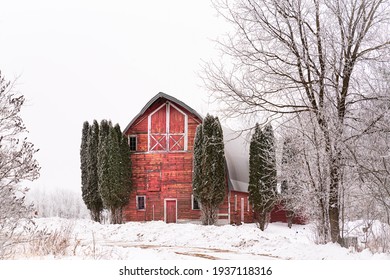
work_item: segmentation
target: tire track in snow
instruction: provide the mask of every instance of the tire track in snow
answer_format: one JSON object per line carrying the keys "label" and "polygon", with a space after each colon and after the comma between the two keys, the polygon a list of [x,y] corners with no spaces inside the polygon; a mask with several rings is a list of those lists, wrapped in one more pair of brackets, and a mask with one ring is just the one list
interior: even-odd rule
{"label": "tire track in snow", "polygon": [[[197,247],[174,246],[164,245],[140,244],[132,244],[121,242],[104,242],[99,244],[99,245],[112,247],[117,246],[124,248],[138,248],[148,250],[161,249],[165,249],[176,254],[181,255],[199,258],[205,259],[216,260],[220,260],[237,259],[237,256],[245,257],[246,255],[249,258],[254,256],[256,257],[260,257],[263,259],[274,259],[285,260],[290,258],[284,258],[270,254],[264,253],[252,253],[235,251],[224,249],[213,248]],[[235,258],[226,258],[230,255],[235,255]]]}

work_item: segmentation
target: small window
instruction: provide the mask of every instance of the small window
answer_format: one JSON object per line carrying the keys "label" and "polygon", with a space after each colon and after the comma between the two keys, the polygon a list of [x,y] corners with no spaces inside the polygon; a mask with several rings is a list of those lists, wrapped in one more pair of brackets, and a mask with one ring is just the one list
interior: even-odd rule
{"label": "small window", "polygon": [[195,195],[191,195],[192,203],[192,210],[200,210],[200,206],[198,200],[193,196]]}
{"label": "small window", "polygon": [[137,137],[135,136],[129,136],[129,143],[130,151],[137,151]]}
{"label": "small window", "polygon": [[250,205],[249,196],[247,199],[247,210],[249,213],[250,209]]}
{"label": "small window", "polygon": [[145,200],[145,196],[136,196],[136,206],[137,210],[144,210],[146,209]]}
{"label": "small window", "polygon": [[237,211],[237,205],[238,207],[237,202],[238,204],[237,199],[237,195],[235,195],[234,198],[234,211]]}

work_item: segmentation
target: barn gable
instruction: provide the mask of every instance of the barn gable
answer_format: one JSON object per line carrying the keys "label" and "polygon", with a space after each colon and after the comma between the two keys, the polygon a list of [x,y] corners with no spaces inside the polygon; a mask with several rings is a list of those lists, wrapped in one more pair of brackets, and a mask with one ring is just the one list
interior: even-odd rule
{"label": "barn gable", "polygon": [[151,106],[159,99],[164,100],[168,100],[173,103],[183,108],[189,112],[200,120],[202,120],[203,119],[201,115],[199,114],[193,109],[181,101],[170,95],[160,92],[152,98],[142,109],[131,121],[127,126],[124,131],[125,131],[125,134],[133,124],[148,111],[150,111]]}

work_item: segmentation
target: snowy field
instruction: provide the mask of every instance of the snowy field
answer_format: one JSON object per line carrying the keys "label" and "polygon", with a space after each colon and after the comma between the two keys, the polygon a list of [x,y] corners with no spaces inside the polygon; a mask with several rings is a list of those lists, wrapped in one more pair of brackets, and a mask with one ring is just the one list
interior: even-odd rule
{"label": "snowy field", "polygon": [[13,257],[19,259],[72,259],[135,260],[242,260],[249,259],[278,260],[353,260],[360,259],[369,260],[373,259],[380,260],[390,259],[390,254],[372,254],[368,249],[357,253],[353,248],[347,249],[335,244],[316,245],[310,225],[294,225],[291,230],[284,223],[273,223],[269,225],[265,232],[261,232],[254,224],[247,224],[240,226],[204,226],[193,224],[167,224],[163,222],[153,222],[141,223],[135,222],[118,225],[104,225],[87,220],[80,219],[76,220],[57,218],[39,218],[34,220],[37,228],[43,232],[46,239],[39,244],[35,244],[34,253],[25,253],[29,250],[22,250]]}

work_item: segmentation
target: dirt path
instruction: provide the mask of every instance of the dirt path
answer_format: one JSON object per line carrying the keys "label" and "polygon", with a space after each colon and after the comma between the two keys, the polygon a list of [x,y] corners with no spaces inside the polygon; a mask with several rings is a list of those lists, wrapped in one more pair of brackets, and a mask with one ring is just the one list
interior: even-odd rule
{"label": "dirt path", "polygon": [[266,253],[250,253],[230,250],[224,249],[212,248],[196,247],[174,246],[163,245],[143,244],[138,244],[116,241],[111,241],[109,242],[103,242],[98,244],[101,246],[115,247],[130,248],[138,248],[146,250],[162,250],[184,256],[203,259],[218,260],[241,259],[265,259],[269,260],[274,259],[283,259],[283,258]]}

